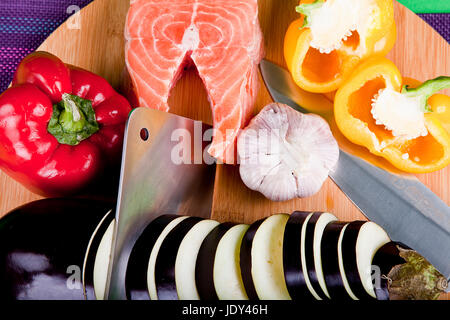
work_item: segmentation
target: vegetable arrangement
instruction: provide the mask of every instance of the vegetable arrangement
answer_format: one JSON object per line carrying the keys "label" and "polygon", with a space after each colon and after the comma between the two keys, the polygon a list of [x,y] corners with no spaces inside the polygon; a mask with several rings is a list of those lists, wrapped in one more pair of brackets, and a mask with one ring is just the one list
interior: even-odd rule
{"label": "vegetable arrangement", "polygon": [[19,64],[11,87],[0,96],[0,167],[9,175],[32,191],[41,195],[52,196],[76,193],[100,177],[103,171],[120,163],[125,122],[131,109],[127,100],[116,92],[104,79],[88,71],[64,64],[60,59],[46,52],[36,52],[29,55]]}
{"label": "vegetable arrangement", "polygon": [[[290,215],[282,214],[270,216],[250,225],[225,223],[193,217],[170,215],[162,215],[147,225],[135,244],[129,259],[126,274],[126,291],[129,299],[167,299],[236,300],[291,299],[301,301],[319,299],[335,299],[342,300],[357,299],[422,298],[435,299],[444,288],[446,281],[432,266],[416,253],[400,244],[391,242],[385,231],[373,222],[356,221],[347,223],[340,222],[331,213],[309,212],[295,212]],[[0,251],[0,296],[4,299],[103,299],[114,229],[113,213],[107,211],[107,204],[89,201],[52,199],[38,201],[16,209],[0,221],[0,238],[4,244]],[[67,288],[68,268],[82,266],[83,289]],[[27,240],[30,234],[36,234],[34,243]],[[79,223],[65,223],[74,216]],[[379,272],[372,278],[372,269]],[[42,236],[43,229],[49,231]]]}

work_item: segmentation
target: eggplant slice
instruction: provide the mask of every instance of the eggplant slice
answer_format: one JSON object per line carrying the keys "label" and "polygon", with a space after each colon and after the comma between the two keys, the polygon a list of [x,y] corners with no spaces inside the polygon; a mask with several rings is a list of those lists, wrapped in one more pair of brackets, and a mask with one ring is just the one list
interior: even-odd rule
{"label": "eggplant slice", "polygon": [[303,224],[313,213],[296,211],[297,212],[292,213],[286,225],[283,241],[283,266],[286,285],[289,293],[293,300],[299,301],[310,300],[314,298],[307,286],[305,274],[303,272],[301,255],[302,255],[301,243]]}
{"label": "eggplant slice", "polygon": [[214,259],[214,266],[213,271],[214,285],[217,296],[220,300],[248,300],[241,274],[240,261],[240,252],[242,240],[250,225],[240,224],[229,229],[223,236],[218,244]]}
{"label": "eggplant slice", "polygon": [[252,245],[250,254],[251,258],[251,278],[257,295],[260,300],[290,300],[291,298],[287,289],[284,277],[283,264],[283,238],[286,224],[289,218],[288,214],[279,214],[268,217],[260,224],[253,236]]}
{"label": "eggplant slice", "polygon": [[163,242],[170,232],[182,222],[189,218],[186,216],[181,216],[171,221],[167,226],[166,226],[158,237],[151,251],[150,256],[148,261],[147,278],[147,286],[149,294],[151,300],[158,300],[158,295],[156,283],[155,273],[155,269],[156,263],[159,253],[159,251]]}
{"label": "eggplant slice", "polygon": [[[212,220],[203,220],[194,225],[182,240],[178,249],[175,264],[175,279],[178,297],[181,300],[200,300],[196,284],[196,264],[199,251],[204,240],[213,229],[219,225],[219,222]],[[209,281],[213,285],[213,278],[207,278],[202,281]]]}
{"label": "eggplant slice", "polygon": [[358,270],[361,280],[363,286],[366,291],[372,298],[376,298],[376,296],[372,279],[372,261],[377,251],[383,246],[391,241],[388,235],[380,226],[373,222],[367,222],[361,227],[356,244],[356,249]]}
{"label": "eggplant slice", "polygon": [[197,258],[195,269],[195,279],[198,295],[201,300],[210,301],[215,301],[219,299],[214,285],[214,273],[215,259],[218,246],[222,238],[234,224],[232,223],[222,223],[217,226],[210,232],[201,245]]}
{"label": "eggplant slice", "polygon": [[249,300],[259,300],[258,295],[255,288],[252,277],[252,259],[251,255],[253,242],[254,237],[256,232],[260,226],[266,219],[266,218],[259,220],[250,225],[243,238],[241,244],[240,252],[239,254],[240,258],[240,262],[241,276],[244,286],[246,292]]}
{"label": "eggplant slice", "polygon": [[[85,294],[82,283],[82,271],[87,250],[93,234],[105,214],[115,207],[113,202],[106,202],[81,199],[44,199],[19,207],[0,219],[0,297],[1,301],[26,299],[37,300],[85,300]],[[93,292],[93,287],[87,286],[86,291]],[[94,271],[87,269],[88,274]]]}
{"label": "eggplant slice", "polygon": [[314,231],[313,243],[314,261],[314,266],[316,277],[322,292],[329,300],[330,296],[327,288],[324,275],[321,251],[321,246],[324,230],[327,226],[329,224],[338,220],[335,216],[330,213],[322,213],[319,218],[315,224]]}
{"label": "eggplant slice", "polygon": [[342,277],[339,262],[339,246],[338,246],[341,233],[347,223],[339,222],[332,222],[325,227],[321,243],[321,255],[323,272],[326,286],[330,299],[337,300],[346,300],[351,299],[350,296],[345,288],[344,281]]}
{"label": "eggplant slice", "polygon": [[96,253],[94,268],[93,273],[94,287],[95,295],[97,300],[104,300],[107,283],[108,270],[111,258],[111,253],[115,227],[115,220],[113,220],[108,227],[101,240]]}
{"label": "eggplant slice", "polygon": [[94,232],[89,243],[85,256],[83,268],[83,287],[85,294],[87,300],[97,300],[97,297],[94,278],[94,273],[97,254],[100,244],[106,232],[115,218],[112,210],[106,214],[97,227]]}
{"label": "eggplant slice", "polygon": [[[171,222],[165,229],[158,239],[150,256],[148,278],[151,281],[152,277],[151,271],[153,262],[154,274],[153,272],[154,287],[152,287],[153,284],[148,280],[150,296],[152,300],[178,300],[178,296],[175,277],[175,263],[180,245],[187,233],[198,223],[204,219],[196,217],[187,217],[180,221],[178,217],[175,221],[171,221],[177,225],[173,226]],[[161,240],[160,244],[157,242]]]}
{"label": "eggplant slice", "polygon": [[389,237],[383,229],[373,222],[355,221],[348,224],[343,233],[342,244],[342,257],[344,272],[350,288],[356,298],[364,300],[376,298],[372,283],[371,272],[372,259],[379,248],[390,241]]}
{"label": "eggplant slice", "polygon": [[307,287],[316,300],[323,300],[323,295],[322,290],[320,287],[315,269],[314,254],[314,234],[316,222],[317,222],[321,215],[321,213],[313,213],[308,216],[302,226],[301,241],[301,251],[302,269]]}
{"label": "eggplant slice", "polygon": [[126,276],[126,289],[127,299],[132,300],[149,300],[150,298],[147,285],[147,277],[148,265],[151,253],[156,241],[167,225],[175,219],[181,217],[176,215],[163,215],[150,222],[139,237],[132,250],[127,267]]}

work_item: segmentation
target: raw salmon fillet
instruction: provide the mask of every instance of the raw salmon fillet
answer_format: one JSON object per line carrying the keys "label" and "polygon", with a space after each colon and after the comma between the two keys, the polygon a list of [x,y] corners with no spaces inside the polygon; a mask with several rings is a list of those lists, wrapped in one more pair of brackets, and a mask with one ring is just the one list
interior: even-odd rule
{"label": "raw salmon fillet", "polygon": [[126,40],[126,62],[140,105],[165,111],[169,111],[168,100],[171,90],[180,76],[186,63],[191,63],[195,65],[207,91],[211,106],[215,133],[209,152],[214,157],[226,163],[234,162],[235,141],[240,128],[246,125],[251,116],[258,88],[258,66],[263,54],[263,42],[258,17],[258,0],[132,0],[128,14],[125,34]]}

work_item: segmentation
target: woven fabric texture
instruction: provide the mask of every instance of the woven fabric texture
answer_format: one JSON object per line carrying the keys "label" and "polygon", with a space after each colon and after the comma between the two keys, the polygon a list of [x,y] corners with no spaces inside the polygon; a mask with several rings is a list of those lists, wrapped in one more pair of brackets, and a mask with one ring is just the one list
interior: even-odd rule
{"label": "woven fabric texture", "polygon": [[[21,59],[34,50],[62,23],[72,14],[86,5],[92,0],[0,0],[0,92],[4,91],[10,83],[14,72]],[[430,24],[450,43],[450,14],[424,14],[420,16]]]}

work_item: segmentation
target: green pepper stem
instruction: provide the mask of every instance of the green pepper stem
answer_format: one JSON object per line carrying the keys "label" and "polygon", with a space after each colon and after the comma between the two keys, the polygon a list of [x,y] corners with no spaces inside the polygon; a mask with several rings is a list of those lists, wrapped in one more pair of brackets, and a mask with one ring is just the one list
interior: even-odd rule
{"label": "green pepper stem", "polygon": [[301,14],[304,15],[304,22],[302,27],[301,28],[309,27],[310,25],[310,18],[309,20],[312,11],[321,8],[325,2],[324,0],[316,0],[315,2],[308,4],[302,4],[296,7],[296,11]]}
{"label": "green pepper stem", "polygon": [[71,114],[72,114],[73,121],[77,122],[80,121],[82,116],[81,115],[79,108],[76,103],[72,98],[70,94],[64,93],[62,96],[62,101],[66,112],[68,112]]}
{"label": "green pepper stem", "polygon": [[47,130],[56,138],[59,143],[73,146],[88,138],[99,130],[99,126],[96,120],[95,112],[92,106],[92,102],[89,100],[81,98],[77,96],[65,93],[62,97],[61,102],[53,106],[53,113],[48,125]]}
{"label": "green pepper stem", "polygon": [[410,97],[417,97],[422,96],[427,99],[436,93],[444,89],[450,88],[450,77],[446,76],[442,76],[426,81],[416,88],[410,88],[404,85],[402,93]]}

